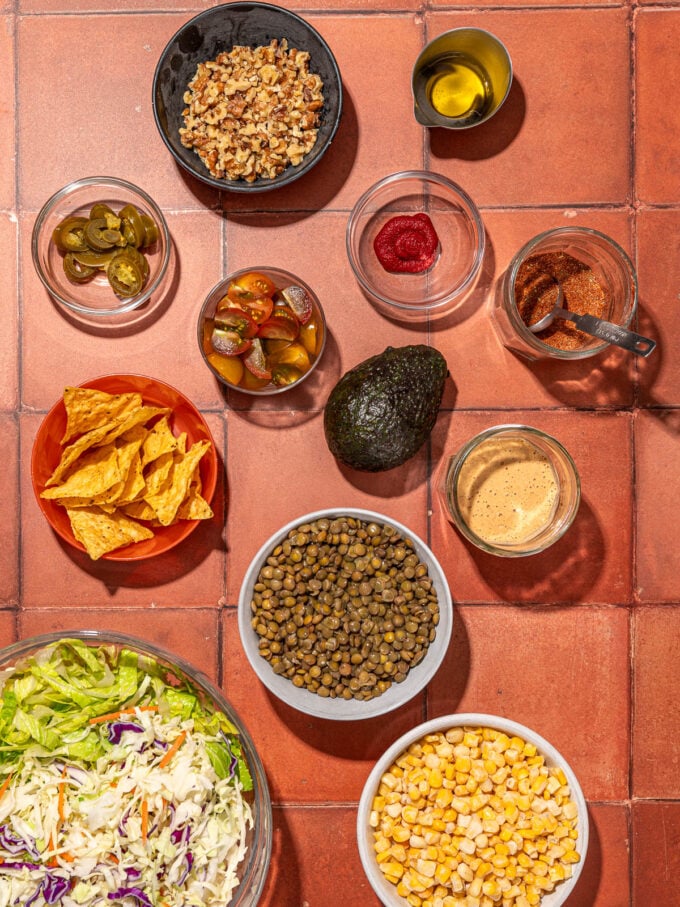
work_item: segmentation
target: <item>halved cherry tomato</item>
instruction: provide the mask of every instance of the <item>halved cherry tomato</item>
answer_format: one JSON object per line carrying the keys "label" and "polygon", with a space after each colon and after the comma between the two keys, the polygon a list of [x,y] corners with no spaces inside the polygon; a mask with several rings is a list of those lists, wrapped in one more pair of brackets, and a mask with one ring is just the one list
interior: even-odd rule
{"label": "halved cherry tomato", "polygon": [[276,286],[267,276],[259,272],[253,271],[244,274],[232,281],[228,288],[227,294],[232,301],[238,303],[249,302],[250,300],[268,297],[271,298],[276,291]]}
{"label": "halved cherry tomato", "polygon": [[319,347],[320,332],[317,328],[316,322],[311,321],[301,327],[300,334],[300,340],[311,357],[316,355]]}
{"label": "halved cherry tomato", "polygon": [[287,348],[276,354],[276,360],[277,364],[286,365],[290,365],[304,374],[310,368],[311,362],[307,351],[301,343],[296,342],[290,344]]}
{"label": "halved cherry tomato", "polygon": [[270,382],[270,378],[258,378],[246,368],[244,368],[242,377],[239,382],[239,387],[249,390],[260,390],[267,386]]}
{"label": "halved cherry tomato", "polygon": [[307,323],[312,316],[313,308],[313,303],[311,297],[304,288],[297,286],[290,286],[281,290],[281,295],[302,325]]}
{"label": "halved cherry tomato", "polygon": [[251,347],[247,354],[243,360],[246,369],[252,373],[256,378],[271,379],[271,373],[263,347],[260,339],[256,337],[251,342]]}
{"label": "halved cherry tomato", "polygon": [[231,384],[238,385],[244,373],[244,367],[242,361],[239,357],[226,357],[215,352],[211,352],[206,356],[213,369],[223,378]]}
{"label": "halved cherry tomato", "polygon": [[229,295],[225,295],[217,304],[216,311],[232,308],[239,308],[250,316],[256,324],[261,324],[269,318],[274,306],[273,300],[269,297],[264,297],[248,300],[234,301]]}
{"label": "halved cherry tomato", "polygon": [[258,333],[258,326],[248,313],[239,308],[233,307],[226,309],[222,309],[216,312],[214,317],[215,327],[223,330],[232,331],[238,334],[242,339],[251,339]]}
{"label": "halved cherry tomato", "polygon": [[275,307],[272,312],[270,318],[259,326],[258,335],[263,338],[270,339],[286,340],[291,342],[295,340],[299,333],[299,321],[290,309],[286,307]]}
{"label": "halved cherry tomato", "polygon": [[288,386],[293,384],[302,377],[302,373],[297,369],[291,365],[285,364],[277,364],[272,370],[272,382],[277,386]]}
{"label": "halved cherry tomato", "polygon": [[[210,340],[213,351],[228,357],[241,355],[249,350],[252,342],[250,338],[241,335],[237,329],[228,325],[221,325],[215,321]],[[246,317],[245,314],[239,311],[239,315]]]}

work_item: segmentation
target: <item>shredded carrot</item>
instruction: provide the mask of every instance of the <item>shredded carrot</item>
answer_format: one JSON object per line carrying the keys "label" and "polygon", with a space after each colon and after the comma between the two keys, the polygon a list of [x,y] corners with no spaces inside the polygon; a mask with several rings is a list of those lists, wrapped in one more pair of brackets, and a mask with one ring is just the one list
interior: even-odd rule
{"label": "shredded carrot", "polygon": [[76,858],[73,854],[67,851],[61,854],[62,858],[62,859],[67,862],[74,862]]}
{"label": "shredded carrot", "polygon": [[[58,813],[61,821],[65,820],[65,784],[63,780],[58,785]],[[64,766],[61,775],[62,779],[66,778],[67,773],[66,766]]]}
{"label": "shredded carrot", "polygon": [[88,723],[93,724],[111,721],[126,715],[133,714],[138,710],[141,711],[156,711],[158,710],[157,706],[140,706],[123,709],[113,712],[90,718]]}
{"label": "shredded carrot", "polygon": [[143,798],[141,802],[141,831],[142,839],[145,843],[147,841],[148,833],[148,802],[146,798]]}
{"label": "shredded carrot", "polygon": [[[47,862],[47,866],[54,867],[58,866],[58,861],[55,853]],[[48,844],[48,851],[55,851],[55,844],[54,837],[51,833]]]}
{"label": "shredded carrot", "polygon": [[179,749],[187,736],[187,731],[183,730],[173,742],[160,761],[159,767],[164,767],[168,764]]}
{"label": "shredded carrot", "polygon": [[10,772],[0,787],[0,799],[7,790],[11,781],[13,774],[14,773]]}

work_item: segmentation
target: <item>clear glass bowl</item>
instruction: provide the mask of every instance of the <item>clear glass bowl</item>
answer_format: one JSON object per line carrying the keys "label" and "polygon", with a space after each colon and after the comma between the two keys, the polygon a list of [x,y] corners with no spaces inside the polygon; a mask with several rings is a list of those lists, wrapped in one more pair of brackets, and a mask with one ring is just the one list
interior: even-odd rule
{"label": "clear glass bowl", "polygon": [[568,783],[571,801],[577,806],[576,828],[577,832],[576,848],[581,860],[571,866],[572,874],[570,878],[558,883],[552,892],[544,892],[539,907],[559,907],[566,902],[573,892],[585,863],[589,839],[589,823],[587,805],[577,777],[562,755],[544,738],[529,728],[508,718],[474,712],[442,716],[429,720],[407,732],[393,743],[376,762],[364,786],[357,813],[357,839],[362,865],[373,890],[385,907],[403,907],[405,900],[397,894],[396,886],[386,879],[379,867],[374,848],[374,829],[370,822],[374,799],[382,778],[397,759],[414,744],[431,734],[444,733],[455,728],[488,728],[499,731],[511,737],[516,736],[535,747],[544,758],[546,767],[561,767]]}
{"label": "clear glass bowl", "polygon": [[[79,179],[59,190],[45,204],[37,216],[32,233],[32,258],[37,273],[42,283],[55,300],[67,309],[78,314],[104,318],[138,309],[163,287],[171,256],[171,239],[164,215],[152,198],[140,188],[124,180],[111,177],[99,176]],[[150,270],[141,292],[134,297],[122,298],[115,294],[104,273],[100,271],[89,282],[77,283],[70,281],[64,271],[63,255],[52,240],[53,229],[69,215],[87,216],[95,203],[105,203],[117,213],[125,204],[131,204],[154,219],[158,227],[158,239],[153,245],[143,250]]]}
{"label": "clear glass bowl", "polygon": [[609,308],[600,317],[624,328],[629,327],[637,311],[637,280],[634,268],[626,252],[611,238],[591,228],[570,226],[557,228],[543,232],[532,239],[517,252],[499,283],[493,311],[496,328],[503,343],[509,349],[531,360],[551,358],[568,361],[584,359],[606,350],[610,344],[597,338],[583,336],[583,344],[576,349],[560,349],[541,340],[540,336],[531,332],[520,315],[516,302],[516,287],[519,269],[531,256],[554,253],[565,253],[581,262],[592,270],[594,277],[609,301]]}
{"label": "clear glass bowl", "polygon": [[[256,396],[280,394],[298,387],[313,373],[322,357],[325,348],[327,333],[325,316],[319,299],[306,282],[289,272],[278,268],[266,266],[256,266],[238,270],[216,284],[210,291],[202,304],[197,323],[197,339],[203,360],[216,379],[226,387],[239,392]],[[299,337],[289,345],[296,348],[303,345],[304,351],[297,350],[305,370],[294,383],[278,386],[270,380],[256,380],[248,375],[243,365],[243,380],[250,380],[249,385],[233,380],[233,366],[237,368],[235,375],[239,374],[236,363],[227,360],[240,360],[239,356],[219,356],[211,346],[210,333],[217,306],[227,293],[230,284],[253,271],[270,278],[277,290],[296,285],[305,291],[312,303],[312,314],[307,324],[303,325]],[[289,365],[299,360],[289,348],[289,355],[282,357]],[[312,334],[309,329],[315,326]]]}
{"label": "clear glass bowl", "polygon": [[[128,649],[161,665],[168,683],[187,682],[195,691],[201,702],[208,703],[223,713],[236,729],[253,781],[253,790],[244,795],[250,804],[253,817],[253,826],[247,833],[247,852],[239,868],[240,883],[228,903],[228,907],[256,907],[265,883],[272,851],[272,820],[271,801],[263,766],[249,734],[233,707],[206,675],[183,659],[152,643],[114,631],[75,630],[62,632],[55,632],[23,640],[0,650],[0,672],[4,672],[38,653],[46,647],[65,639],[77,639],[92,647],[112,646],[119,650]],[[227,907],[220,902],[212,907]]]}
{"label": "clear glass bowl", "polygon": [[[580,479],[572,457],[556,439],[539,430],[525,425],[510,424],[491,427],[471,439],[453,456],[442,462],[436,482],[439,498],[450,519],[463,536],[483,551],[502,557],[521,557],[542,552],[563,536],[574,520],[580,503]],[[486,519],[489,512],[495,513],[493,524]],[[490,510],[482,509],[487,502],[494,502]]]}
{"label": "clear glass bowl", "polygon": [[[355,278],[366,295],[379,311],[395,319],[407,321],[420,321],[444,315],[465,299],[474,286],[482,265],[485,248],[485,233],[480,214],[474,202],[460,186],[437,174],[424,171],[404,171],[387,176],[368,189],[357,201],[349,217],[346,233],[346,250]],[[380,262],[374,248],[375,238],[384,225],[395,216],[421,214],[429,216],[439,238],[439,251],[431,268],[419,273],[394,273],[386,270]]]}
{"label": "clear glass bowl", "polygon": [[[451,636],[453,621],[453,607],[447,579],[436,557],[425,543],[407,527],[385,515],[363,509],[335,507],[310,513],[293,520],[274,533],[261,547],[251,561],[241,587],[238,605],[238,622],[242,645],[253,670],[268,690],[290,706],[304,713],[321,718],[336,720],[359,720],[371,718],[399,708],[423,690],[438,670],[446,654]],[[294,684],[292,680],[276,672],[270,663],[260,652],[260,638],[251,624],[253,593],[261,570],[274,550],[284,543],[293,530],[318,520],[331,520],[345,518],[392,527],[404,539],[410,539],[420,562],[426,566],[433,587],[436,591],[439,610],[439,619],[434,640],[430,642],[421,661],[412,666],[402,681],[392,683],[385,691],[369,699],[326,697]]]}

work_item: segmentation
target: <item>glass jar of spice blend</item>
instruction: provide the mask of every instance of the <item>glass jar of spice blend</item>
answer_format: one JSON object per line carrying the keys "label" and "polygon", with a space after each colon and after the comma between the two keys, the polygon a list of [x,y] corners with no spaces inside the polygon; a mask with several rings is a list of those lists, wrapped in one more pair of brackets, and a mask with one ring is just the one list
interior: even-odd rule
{"label": "glass jar of spice blend", "polygon": [[591,228],[569,226],[558,228],[539,234],[517,252],[502,278],[494,305],[494,319],[504,346],[530,359],[556,358],[565,360],[582,359],[603,352],[610,344],[581,332],[570,322],[560,319],[538,334],[531,333],[528,326],[543,317],[556,304],[559,286],[563,292],[562,306],[579,314],[589,314],[628,328],[637,310],[637,281],[633,265],[624,250],[608,236]]}

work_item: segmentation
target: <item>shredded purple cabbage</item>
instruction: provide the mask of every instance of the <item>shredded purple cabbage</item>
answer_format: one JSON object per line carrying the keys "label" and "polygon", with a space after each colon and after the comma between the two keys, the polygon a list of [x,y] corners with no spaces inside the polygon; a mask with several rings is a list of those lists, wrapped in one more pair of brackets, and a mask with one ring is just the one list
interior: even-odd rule
{"label": "shredded purple cabbage", "polygon": [[44,897],[47,904],[54,904],[62,898],[70,889],[70,881],[64,877],[53,875],[48,873],[43,881],[42,888]]}
{"label": "shredded purple cabbage", "polygon": [[2,871],[9,870],[22,870],[20,869],[38,870],[42,868],[40,864],[24,861],[17,861],[15,862],[6,862],[2,863]]}
{"label": "shredded purple cabbage", "polygon": [[177,844],[184,843],[188,843],[190,836],[190,829],[187,825],[183,828],[177,828],[172,831],[170,836],[172,843]]}
{"label": "shredded purple cabbage", "polygon": [[108,894],[108,900],[121,900],[127,897],[131,897],[137,900],[142,907],[154,907],[148,896],[139,888],[135,886],[128,887],[121,887],[114,892]]}
{"label": "shredded purple cabbage", "polygon": [[108,739],[113,745],[120,743],[123,732],[128,731],[136,733],[143,733],[144,729],[136,723],[127,721],[117,720],[111,722],[108,728]]}
{"label": "shredded purple cabbage", "polygon": [[189,852],[187,852],[184,858],[185,866],[183,871],[177,883],[178,886],[182,886],[190,872],[193,864],[193,855]]}
{"label": "shredded purple cabbage", "polygon": [[232,749],[229,739],[225,733],[220,731],[220,735],[228,751],[230,759],[229,766],[229,780],[233,780],[237,776],[238,770],[238,760]]}
{"label": "shredded purple cabbage", "polygon": [[15,854],[26,852],[36,859],[41,858],[33,838],[24,838],[18,835],[7,825],[2,825],[0,828],[0,844],[4,849],[10,853]]}

